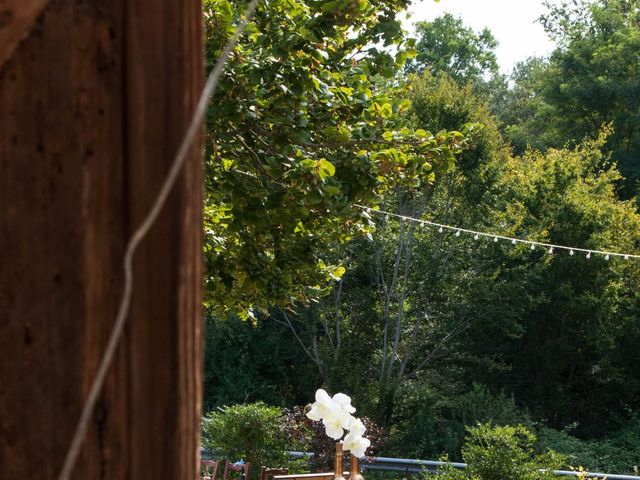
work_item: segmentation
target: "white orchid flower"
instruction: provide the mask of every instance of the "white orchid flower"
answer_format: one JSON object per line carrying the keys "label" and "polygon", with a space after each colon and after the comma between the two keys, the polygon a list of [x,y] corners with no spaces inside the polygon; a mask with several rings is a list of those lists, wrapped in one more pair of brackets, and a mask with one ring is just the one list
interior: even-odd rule
{"label": "white orchid flower", "polygon": [[362,436],[366,430],[365,426],[361,420],[355,417],[352,417],[350,422],[348,426],[345,428],[352,434],[359,435],[357,436]]}
{"label": "white orchid flower", "polygon": [[348,395],[341,393],[337,393],[332,398],[333,402],[340,406],[342,408],[348,413],[353,414],[356,410],[351,404],[351,399]]}
{"label": "white orchid flower", "polygon": [[351,415],[338,406],[334,404],[334,407],[328,415],[323,418],[323,422],[327,436],[338,441],[343,436],[344,432],[352,422],[353,418]]}
{"label": "white orchid flower", "polygon": [[313,403],[310,410],[306,415],[309,419],[316,421],[321,420],[330,415],[335,408],[335,406],[333,401],[326,391],[322,389],[318,389],[315,394],[316,402]]}
{"label": "white orchid flower", "polygon": [[323,419],[323,422],[327,436],[335,440],[339,440],[343,436],[344,432],[340,422],[334,417],[327,417]]}
{"label": "white orchid flower", "polygon": [[343,451],[350,451],[355,457],[360,458],[364,457],[367,449],[371,444],[370,440],[354,432],[349,432],[345,437],[343,443]]}
{"label": "white orchid flower", "polygon": [[339,440],[344,434],[346,429],[349,432],[345,438],[344,450],[351,450],[353,454],[362,457],[367,448],[370,446],[370,441],[362,436],[366,429],[362,421],[352,416],[356,409],[351,404],[351,398],[343,393],[338,393],[331,397],[324,389],[317,389],[315,397],[316,401],[311,405],[311,409],[307,412],[306,416],[315,421],[322,420],[327,436],[335,440]]}

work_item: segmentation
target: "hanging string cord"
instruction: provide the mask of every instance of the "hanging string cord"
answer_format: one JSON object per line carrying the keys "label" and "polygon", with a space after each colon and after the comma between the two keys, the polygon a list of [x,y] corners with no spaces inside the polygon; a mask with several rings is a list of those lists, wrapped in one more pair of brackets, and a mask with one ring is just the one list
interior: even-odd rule
{"label": "hanging string cord", "polygon": [[601,255],[608,259],[610,257],[621,257],[625,259],[640,259],[640,255],[597,250],[566,246],[534,241],[530,240],[483,232],[439,223],[398,214],[386,211],[373,209],[359,204],[355,204],[356,207],[368,212],[413,222],[428,226],[436,227],[440,229],[452,231],[459,235],[461,233],[466,233],[471,234],[477,237],[483,237],[493,239],[494,241],[501,240],[511,241],[514,244],[525,244],[534,247],[538,246],[540,247],[549,248],[551,252],[556,249],[569,251],[570,253],[575,252],[581,252],[586,253],[589,257],[593,254]]}
{"label": "hanging string cord", "polygon": [[124,286],[117,314],[108,342],[89,392],[63,465],[57,480],[68,480],[74,469],[82,447],[98,397],[102,389],[107,373],[115,355],[129,311],[133,287],[133,275],[132,262],[135,251],[158,217],[183,167],[194,140],[201,128],[210,97],[214,92],[230,55],[241,37],[256,8],[258,0],[253,0],[248,6],[233,36],[228,42],[207,79],[198,101],[197,105],[169,171],[155,200],[147,215],[128,241],[123,259],[124,277]]}

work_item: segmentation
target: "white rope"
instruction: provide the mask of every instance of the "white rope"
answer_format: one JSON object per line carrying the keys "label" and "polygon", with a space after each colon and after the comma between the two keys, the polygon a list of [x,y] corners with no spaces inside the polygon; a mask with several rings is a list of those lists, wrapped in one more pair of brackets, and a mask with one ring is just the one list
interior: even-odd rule
{"label": "white rope", "polygon": [[602,255],[607,261],[612,257],[621,257],[626,260],[633,259],[640,259],[640,255],[625,253],[621,253],[610,251],[605,251],[560,245],[534,241],[530,240],[483,232],[439,223],[393,213],[386,211],[373,209],[362,205],[356,204],[355,206],[368,212],[396,218],[417,223],[426,226],[437,227],[439,232],[442,233],[446,230],[455,232],[457,237],[462,233],[472,234],[477,241],[480,237],[493,239],[494,243],[503,240],[508,241],[515,245],[520,244],[530,245],[533,251],[537,246],[548,250],[546,251],[551,254],[556,250],[566,250],[572,257],[577,252],[586,253],[585,257],[589,259],[593,255]]}
{"label": "white rope", "polygon": [[170,169],[150,210],[141,224],[135,231],[127,243],[123,260],[124,276],[124,287],[115,322],[95,377],[85,403],[61,471],[57,480],[68,480],[74,469],[83,444],[98,397],[102,390],[107,373],[112,362],[125,325],[130,306],[133,284],[132,260],[136,249],[159,215],[186,160],[189,150],[201,127],[210,97],[214,92],[229,57],[254,13],[258,0],[253,0],[248,6],[242,19],[237,28],[234,35],[228,42],[207,79],[188,127]]}

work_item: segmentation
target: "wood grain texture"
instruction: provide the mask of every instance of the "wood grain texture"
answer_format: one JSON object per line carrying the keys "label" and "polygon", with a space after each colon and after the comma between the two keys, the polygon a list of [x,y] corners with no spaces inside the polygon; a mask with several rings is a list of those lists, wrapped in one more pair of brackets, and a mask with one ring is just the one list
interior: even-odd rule
{"label": "wood grain texture", "polygon": [[32,33],[35,23],[47,5],[50,0],[0,0],[0,69],[4,64],[13,55],[20,43]]}
{"label": "wood grain texture", "polygon": [[[0,71],[0,400],[0,479],[56,478],[112,326],[122,288],[122,257],[125,241],[147,211],[165,175],[197,99],[203,80],[200,4],[194,0],[75,0],[54,0]],[[202,191],[201,149],[196,146],[157,224],[136,253],[133,303],[126,334],[101,395],[74,479],[196,479],[198,468],[198,440],[201,387],[201,211]]]}

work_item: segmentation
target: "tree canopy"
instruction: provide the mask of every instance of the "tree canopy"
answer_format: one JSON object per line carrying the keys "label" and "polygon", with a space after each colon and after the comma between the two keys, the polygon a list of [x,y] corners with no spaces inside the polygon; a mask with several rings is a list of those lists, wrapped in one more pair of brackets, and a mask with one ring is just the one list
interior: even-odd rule
{"label": "tree canopy", "polygon": [[447,13],[431,21],[421,21],[416,24],[416,34],[418,38],[416,44],[416,57],[408,63],[408,70],[419,72],[426,70],[435,75],[445,74],[459,83],[475,82],[497,75],[499,71],[495,49],[499,44],[487,27],[478,33],[464,25],[462,19]]}
{"label": "tree canopy", "polygon": [[[278,0],[260,3],[244,38],[234,52],[209,113],[205,220],[207,276],[207,305],[221,314],[232,313],[251,315],[257,310],[265,312],[270,305],[305,305],[326,291],[327,282],[340,278],[345,268],[328,260],[328,255],[336,245],[373,230],[366,212],[353,205],[375,206],[384,194],[401,185],[414,188],[431,182],[454,164],[455,154],[463,148],[463,135],[458,132],[431,132],[410,128],[405,114],[411,102],[396,95],[397,87],[384,79],[391,78],[413,53],[410,41],[404,41],[396,14],[406,3],[398,0],[322,1]],[[204,3],[208,59],[212,62],[233,30],[238,6],[227,0],[209,0]],[[395,46],[394,54],[386,47]]]}
{"label": "tree canopy", "polygon": [[579,143],[583,138],[596,135],[604,125],[611,124],[613,128],[606,144],[626,180],[622,190],[623,197],[628,198],[634,193],[634,186],[640,174],[640,57],[640,3],[636,0],[608,0],[582,1],[549,6],[549,12],[540,19],[546,30],[559,44],[548,61],[533,60],[516,70],[513,104],[506,109],[515,111],[515,118],[507,114],[506,119],[508,136],[521,151],[526,145],[562,147],[567,142]]}

